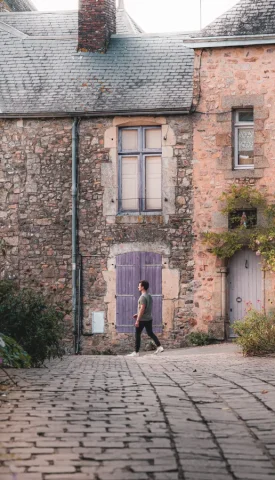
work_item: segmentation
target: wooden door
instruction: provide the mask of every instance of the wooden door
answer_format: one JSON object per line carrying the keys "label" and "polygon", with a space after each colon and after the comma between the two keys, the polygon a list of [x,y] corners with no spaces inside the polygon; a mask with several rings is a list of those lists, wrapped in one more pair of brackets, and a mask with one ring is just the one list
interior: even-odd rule
{"label": "wooden door", "polygon": [[248,306],[251,305],[259,311],[262,307],[262,281],[261,258],[256,256],[255,252],[248,249],[244,249],[237,252],[230,261],[229,266],[228,286],[229,294],[229,307],[230,331],[230,336],[235,336],[232,327],[233,323],[237,320],[241,320],[245,316]]}
{"label": "wooden door", "polygon": [[116,259],[116,327],[118,332],[123,333],[134,333],[134,321],[133,316],[137,311],[138,299],[139,297],[138,284],[140,280],[148,280],[150,285],[149,292],[153,298],[153,324],[155,332],[162,332],[162,260],[161,255],[153,253],[141,252],[132,252],[130,253],[118,255]]}

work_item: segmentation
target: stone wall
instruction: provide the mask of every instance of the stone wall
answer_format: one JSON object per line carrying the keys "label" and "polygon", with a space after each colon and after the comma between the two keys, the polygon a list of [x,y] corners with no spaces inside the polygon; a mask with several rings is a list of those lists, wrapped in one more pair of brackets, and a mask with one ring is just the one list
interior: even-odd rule
{"label": "stone wall", "polygon": [[[227,219],[220,212],[222,206],[219,200],[222,193],[234,183],[248,184],[267,189],[269,200],[274,202],[275,146],[274,128],[275,122],[275,108],[274,104],[275,92],[275,46],[253,46],[238,48],[224,48],[197,50],[195,64],[195,106],[198,112],[194,116],[194,230],[197,237],[194,250],[195,258],[195,277],[197,288],[195,296],[195,312],[198,319],[200,328],[214,330],[220,337],[224,335],[224,318],[222,318],[222,276],[227,272],[218,260],[207,251],[207,246],[202,244],[200,234],[204,231],[213,231],[220,232],[226,230],[228,226]],[[233,160],[232,109],[253,106],[255,123],[255,170],[233,170]],[[269,308],[274,289],[274,276],[267,272],[265,280],[265,307]]]}
{"label": "stone wall", "polygon": [[15,278],[21,286],[32,286],[51,294],[55,299],[59,299],[70,304],[71,298],[71,120],[0,120],[0,136],[1,140],[0,155],[0,236],[7,246],[6,251],[6,257],[0,257],[1,263],[0,269],[1,277]]}
{"label": "stone wall", "polygon": [[[163,161],[168,189],[167,198],[169,204],[163,215],[129,216],[110,215],[105,173],[115,160],[114,155],[107,132],[117,127],[120,120],[101,118],[82,120],[79,127],[79,248],[83,261],[83,323],[82,352],[111,350],[116,351],[125,351],[131,347],[133,336],[117,334],[112,316],[115,306],[110,299],[115,288],[114,261],[118,251],[154,251],[161,254],[163,259],[164,327],[163,337],[165,345],[180,346],[195,323],[193,312],[193,278],[192,229],[193,197],[192,180],[192,123],[187,116],[176,116],[161,120],[164,137]],[[21,285],[30,285],[50,292],[54,297],[70,304],[71,300],[71,137],[72,119],[42,119],[38,120],[1,120],[0,125],[0,135],[2,139],[0,154],[1,164],[0,235],[8,246],[6,258],[1,257],[1,276],[17,278]],[[91,311],[105,311],[105,334],[91,335]],[[148,124],[159,123],[160,119],[147,119]],[[69,326],[73,322],[68,318]]]}
{"label": "stone wall", "polygon": [[[192,169],[191,165],[192,147],[192,126],[190,118],[181,116],[164,119],[145,119],[82,120],[80,128],[80,175],[79,226],[80,250],[83,255],[84,275],[84,330],[87,335],[91,330],[90,311],[105,311],[105,334],[88,337],[84,337],[83,346],[84,351],[88,352],[95,348],[103,350],[108,346],[119,351],[129,349],[133,339],[132,335],[117,334],[114,321],[115,307],[114,297],[115,289],[115,280],[114,265],[116,253],[130,251],[148,251],[150,244],[152,250],[163,255],[163,266],[167,271],[167,275],[174,273],[177,284],[177,294],[168,294],[164,299],[164,323],[167,323],[163,335],[166,345],[179,346],[194,323],[193,312],[193,291],[192,222]],[[116,160],[115,137],[118,125],[128,125],[145,124],[149,125],[162,124],[165,132],[171,127],[170,137],[172,145],[167,145],[171,150],[170,167],[174,175],[173,179],[175,194],[173,201],[173,214],[144,216],[140,215],[122,216],[113,215],[117,203],[116,184],[112,193],[116,196],[105,195],[106,189],[110,188],[112,180],[107,183],[108,170],[114,172],[112,178],[117,177],[114,166]],[[168,152],[163,148],[164,165]],[[172,168],[175,162],[176,168]]]}

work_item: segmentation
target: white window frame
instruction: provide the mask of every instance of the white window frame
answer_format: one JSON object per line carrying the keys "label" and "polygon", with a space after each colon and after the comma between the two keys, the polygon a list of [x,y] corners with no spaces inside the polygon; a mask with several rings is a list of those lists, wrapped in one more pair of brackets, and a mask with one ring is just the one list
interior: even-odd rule
{"label": "white window frame", "polygon": [[[139,214],[162,213],[162,197],[161,200],[161,209],[146,209],[146,180],[145,167],[146,157],[153,156],[160,156],[162,160],[162,145],[160,149],[157,148],[151,149],[146,148],[145,139],[146,129],[157,129],[161,131],[161,126],[142,126],[138,127],[123,127],[119,128],[118,145],[119,168],[118,169],[118,214],[129,213]],[[125,210],[122,206],[122,163],[123,157],[128,157],[130,156],[137,157],[139,164],[139,172],[138,183],[139,199],[138,203],[139,207],[137,210]],[[122,132],[125,130],[136,130],[138,133],[138,150],[123,150],[122,145]],[[162,185],[160,194],[162,196]]]}
{"label": "white window frame", "polygon": [[239,118],[239,114],[242,113],[250,112],[254,113],[252,108],[248,108],[244,109],[239,109],[234,112],[234,170],[255,169],[255,164],[239,165],[239,130],[249,129],[254,128],[254,119],[252,122],[246,121],[240,121]]}

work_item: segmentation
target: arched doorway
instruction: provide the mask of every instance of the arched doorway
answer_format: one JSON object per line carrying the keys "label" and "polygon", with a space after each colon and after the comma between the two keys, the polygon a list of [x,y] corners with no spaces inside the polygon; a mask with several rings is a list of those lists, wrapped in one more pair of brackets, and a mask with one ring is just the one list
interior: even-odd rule
{"label": "arched doorway", "polygon": [[138,286],[139,281],[143,279],[148,280],[150,285],[149,292],[153,298],[153,317],[154,331],[158,332],[162,332],[162,255],[150,252],[131,252],[116,256],[116,328],[119,333],[134,333],[134,325],[133,314],[137,312],[137,307],[139,295]]}
{"label": "arched doorway", "polygon": [[261,258],[254,252],[246,248],[239,251],[231,258],[229,264],[228,287],[229,312],[230,330],[230,337],[235,336],[232,327],[233,323],[237,320],[241,320],[245,316],[247,307],[250,305],[259,311],[263,306],[262,274],[261,263]]}

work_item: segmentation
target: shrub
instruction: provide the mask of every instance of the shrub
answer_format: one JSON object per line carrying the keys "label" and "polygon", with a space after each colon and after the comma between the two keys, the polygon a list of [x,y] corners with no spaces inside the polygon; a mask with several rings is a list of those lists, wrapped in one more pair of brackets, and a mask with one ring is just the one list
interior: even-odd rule
{"label": "shrub", "polygon": [[242,348],[244,355],[262,355],[275,353],[275,314],[273,313],[266,314],[262,311],[260,312],[250,307],[248,310],[246,315],[243,320],[235,322],[233,326],[233,330],[238,336],[236,341]]}
{"label": "shrub", "polygon": [[207,333],[206,333],[202,331],[195,331],[197,332],[193,332],[188,335],[188,342],[195,346],[202,346],[209,345],[215,343],[216,343],[216,339]]}
{"label": "shrub", "polygon": [[64,333],[64,311],[56,305],[50,304],[43,295],[36,292],[30,289],[25,289],[18,290],[12,282],[2,281],[0,285],[0,329],[2,333],[15,339],[31,357],[33,366],[41,366],[46,359],[61,357],[64,353],[63,341]]}
{"label": "shrub", "polygon": [[1,366],[5,367],[22,368],[29,368],[31,365],[31,358],[15,340],[7,336],[0,334],[0,360]]}

